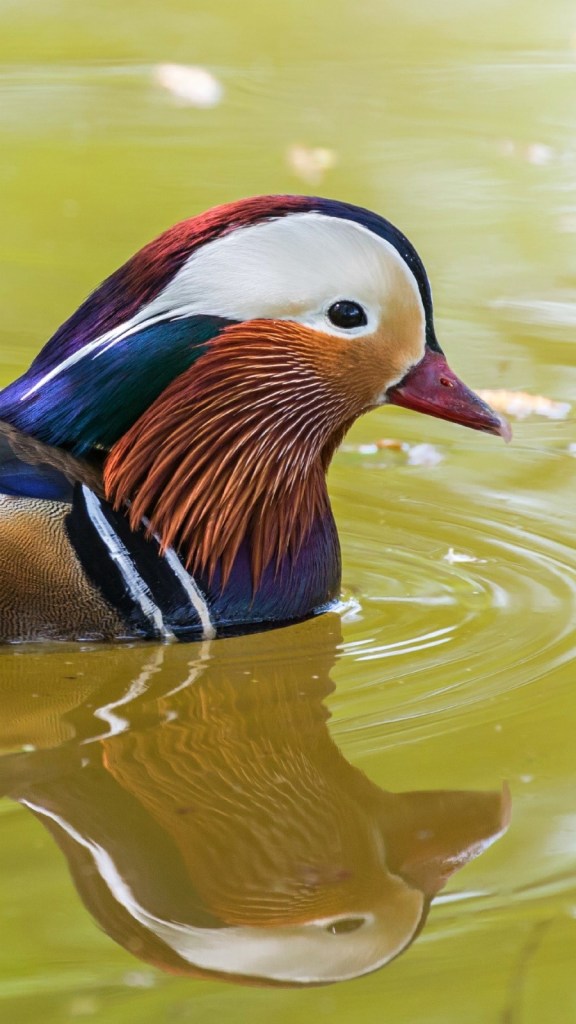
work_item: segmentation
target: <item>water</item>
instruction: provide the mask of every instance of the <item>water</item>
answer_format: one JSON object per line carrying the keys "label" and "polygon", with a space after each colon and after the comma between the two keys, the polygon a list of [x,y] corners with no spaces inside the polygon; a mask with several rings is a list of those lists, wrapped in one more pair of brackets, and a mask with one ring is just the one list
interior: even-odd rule
{"label": "water", "polygon": [[[391,408],[357,423],[331,469],[330,488],[343,546],[346,603],[342,614],[276,633],[196,647],[16,647],[0,652],[2,721],[0,883],[2,918],[0,991],[3,1019],[20,1023],[88,1018],[97,1022],[352,1019],[436,1022],[572,1022],[576,1016],[572,968],[575,953],[574,680],[575,579],[574,420],[535,417],[516,423],[513,445]],[[516,3],[363,4],[197,5],[172,1],[161,11],[151,4],[100,2],[89,7],[9,5],[3,14],[0,115],[3,243],[0,279],[0,383],[11,380],[90,289],[137,247],[174,221],[218,202],[257,192],[316,191],[375,208],[404,229],[423,255],[434,289],[438,334],[453,366],[474,387],[519,389],[570,403],[575,395],[574,298],[576,208],[573,87],[576,65],[573,11],[561,0],[542,8]],[[197,807],[201,775],[190,766],[198,749],[208,778],[222,777],[221,750],[228,750],[228,770],[248,778],[247,793],[262,792],[262,807],[240,801],[268,853],[260,885],[281,895],[298,882],[299,901],[328,893],[324,914],[352,920],[374,911],[374,893],[395,893],[396,917],[385,903],[378,940],[398,920],[398,945],[409,939],[427,898],[444,881],[420,934],[397,959],[373,974],[319,988],[264,988],[190,977],[143,938],[142,922],[116,918],[102,893],[86,841],[114,844],[139,878],[140,902],[172,916],[198,913],[188,903],[193,887],[241,918],[249,871],[234,816],[223,814],[214,879],[200,852],[207,840],[189,806]],[[154,66],[165,61],[203,64],[225,89],[222,103],[205,111],[179,105],[154,79]],[[415,805],[440,849],[410,845],[406,793],[422,793]],[[407,451],[375,446],[382,437],[435,447],[436,465],[412,465]],[[67,837],[75,888],[46,810],[74,824],[85,844]],[[303,181],[289,165],[294,146],[331,151]],[[166,869],[166,837],[183,852],[187,884],[175,889],[176,868]],[[363,925],[333,938],[356,965]],[[147,842],[125,824],[134,801],[147,809]],[[447,867],[450,852],[470,853],[475,840],[485,849],[456,873]],[[285,804],[273,791],[280,757],[294,794]],[[392,867],[412,881],[408,904],[390,881]],[[179,785],[197,794],[167,810]]]}

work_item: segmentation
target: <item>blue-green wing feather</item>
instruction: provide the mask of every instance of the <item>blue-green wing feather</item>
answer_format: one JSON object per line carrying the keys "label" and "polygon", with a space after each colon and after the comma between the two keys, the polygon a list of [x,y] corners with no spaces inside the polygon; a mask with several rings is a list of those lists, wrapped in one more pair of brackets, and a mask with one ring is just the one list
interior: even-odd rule
{"label": "blue-green wing feather", "polygon": [[95,447],[109,449],[150,406],[170,382],[186,370],[205,352],[207,343],[231,322],[220,317],[196,316],[183,318],[171,318],[146,326],[109,346],[87,351],[71,363],[63,362],[62,368],[38,387],[40,370],[36,359],[33,378],[29,372],[0,392],[0,417],[27,433],[50,445],[63,446],[79,455]]}

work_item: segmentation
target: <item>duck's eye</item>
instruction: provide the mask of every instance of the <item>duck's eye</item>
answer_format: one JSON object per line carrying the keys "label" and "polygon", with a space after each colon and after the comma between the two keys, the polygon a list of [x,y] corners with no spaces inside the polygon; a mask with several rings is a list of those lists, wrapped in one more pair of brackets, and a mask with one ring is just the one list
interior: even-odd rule
{"label": "duck's eye", "polygon": [[325,926],[325,930],[330,933],[335,935],[344,934],[356,931],[358,929],[365,923],[364,918],[343,918],[332,922]]}
{"label": "duck's eye", "polygon": [[365,311],[361,305],[356,302],[349,300],[341,300],[332,304],[327,312],[328,318],[333,325],[342,329],[353,329],[367,324],[367,319]]}

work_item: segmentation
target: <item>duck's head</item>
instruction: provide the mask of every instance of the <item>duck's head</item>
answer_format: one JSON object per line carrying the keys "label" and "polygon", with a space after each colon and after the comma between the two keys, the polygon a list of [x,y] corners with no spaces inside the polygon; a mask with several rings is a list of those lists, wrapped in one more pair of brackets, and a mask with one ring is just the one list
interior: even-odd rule
{"label": "duck's head", "polygon": [[282,527],[261,526],[263,552],[256,576],[273,553],[301,540],[323,502],[320,483],[307,490],[306,481],[321,476],[346,429],[362,412],[390,402],[508,438],[510,428],[451,372],[436,338],[429,281],[420,258],[404,235],[384,219],[362,208],[330,200],[297,196],[270,196],[241,200],[178,224],[150,243],[100,286],[50,340],[25,375],[0,396],[0,416],[43,440],[81,453],[97,447],[109,451],[105,469],[106,493],[118,503],[130,502],[133,524],[146,515],[166,546],[175,543],[190,550],[189,562],[206,567],[222,555],[230,563],[249,526],[282,500],[292,509]]}

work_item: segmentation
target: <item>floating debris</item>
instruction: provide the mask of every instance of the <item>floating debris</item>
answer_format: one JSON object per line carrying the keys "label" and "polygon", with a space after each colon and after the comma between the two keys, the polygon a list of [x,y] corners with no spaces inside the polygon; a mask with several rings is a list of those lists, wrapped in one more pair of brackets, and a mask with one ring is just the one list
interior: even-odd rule
{"label": "floating debris", "polygon": [[423,443],[412,445],[395,438],[383,438],[371,443],[355,444],[346,444],[342,445],[342,451],[365,455],[373,455],[385,450],[403,455],[407,464],[413,466],[421,466],[427,468],[434,467],[443,461],[445,456],[437,447],[428,443]]}
{"label": "floating debris", "polygon": [[554,151],[549,145],[541,143],[530,143],[526,148],[526,161],[537,166],[544,166],[550,163],[554,157]]}
{"label": "floating debris", "polygon": [[478,561],[477,557],[461,552],[456,551],[451,546],[443,557],[443,560],[447,562],[451,565],[462,563],[473,563]]}
{"label": "floating debris", "polygon": [[384,438],[376,441],[375,443],[378,450],[406,451],[410,446],[398,439],[390,438]]}
{"label": "floating debris", "polygon": [[326,173],[334,167],[337,161],[335,152],[331,149],[320,147],[308,147],[302,144],[292,144],[286,151],[287,164],[297,177],[309,184],[316,185],[322,181]]}
{"label": "floating debris", "polygon": [[478,392],[481,398],[494,408],[498,412],[513,416],[520,420],[532,415],[538,415],[553,420],[565,419],[570,411],[572,405],[567,402],[560,402],[538,395],[533,395],[526,392],[517,392],[505,390],[483,390]]}
{"label": "floating debris", "polygon": [[224,92],[222,84],[215,76],[202,67],[166,63],[157,65],[153,70],[153,76],[156,83],[167,91],[182,105],[192,106],[201,109],[207,109],[215,107],[221,102]]}
{"label": "floating debris", "polygon": [[556,155],[554,150],[550,145],[539,142],[519,142],[513,139],[503,139],[498,145],[498,149],[502,156],[519,159],[536,166],[545,166],[551,163],[554,159]]}
{"label": "floating debris", "polygon": [[434,445],[427,443],[422,443],[409,447],[407,455],[407,461],[409,465],[430,468],[434,467],[444,460],[444,455]]}

